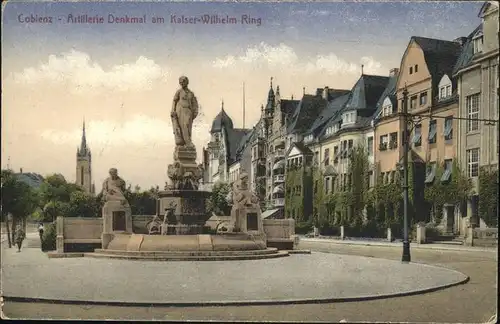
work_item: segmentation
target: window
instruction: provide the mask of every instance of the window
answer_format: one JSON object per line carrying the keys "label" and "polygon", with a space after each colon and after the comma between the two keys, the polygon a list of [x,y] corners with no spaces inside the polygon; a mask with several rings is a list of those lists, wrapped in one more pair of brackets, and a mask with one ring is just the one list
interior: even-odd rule
{"label": "window", "polygon": [[338,146],[334,146],[334,155],[333,153],[334,159],[334,164],[337,164],[338,162]]}
{"label": "window", "polygon": [[427,101],[427,92],[420,94],[420,106],[426,105]]}
{"label": "window", "polygon": [[329,193],[330,185],[330,177],[326,177],[325,180],[325,193],[327,194]]}
{"label": "window", "polygon": [[429,128],[428,141],[430,144],[436,143],[437,124],[437,120],[431,120],[429,124]]}
{"label": "window", "polygon": [[410,109],[415,109],[417,105],[416,106],[417,100],[417,96],[413,96],[412,98],[411,96],[410,105]]}
{"label": "window", "polygon": [[367,146],[368,156],[372,156],[373,154],[373,137],[369,136],[371,137],[368,137],[367,142]]}
{"label": "window", "polygon": [[409,67],[409,74],[413,74],[413,67]]}
{"label": "window", "polygon": [[394,132],[390,134],[389,148],[392,149],[396,149],[397,147],[397,141],[398,133],[396,132]]}
{"label": "window", "polygon": [[316,164],[316,166],[319,162],[319,151],[316,151],[314,157],[314,164]]}
{"label": "window", "polygon": [[473,94],[475,95],[467,96],[466,99],[467,119],[467,132],[476,131],[479,129],[479,123],[477,119],[479,119],[479,94]]}
{"label": "window", "polygon": [[421,125],[419,124],[417,125],[415,125],[414,131],[414,135],[412,139],[412,143],[413,143],[415,147],[417,147],[421,146]]}
{"label": "window", "polygon": [[447,85],[449,86],[446,86],[446,97],[451,97],[451,85]]}
{"label": "window", "polygon": [[467,159],[468,177],[476,177],[478,176],[479,164],[479,148],[477,148],[473,149],[467,150]]}
{"label": "window", "polygon": [[415,65],[414,70],[415,73],[419,72],[418,71],[418,65],[419,64]]}
{"label": "window", "polygon": [[309,142],[313,141],[313,135],[311,134],[309,135],[307,135],[305,139],[305,142]]}
{"label": "window", "polygon": [[387,105],[383,107],[383,108],[382,116],[390,116],[392,114],[393,110],[392,106],[391,105]]}
{"label": "window", "polygon": [[433,183],[435,177],[436,167],[436,162],[431,162],[427,167],[426,174],[425,184],[429,184]]}
{"label": "window", "polygon": [[389,140],[389,136],[387,135],[383,135],[381,136],[380,137],[380,143],[379,150],[382,151],[387,150]]}
{"label": "window", "polygon": [[452,171],[452,160],[450,159],[448,159],[444,161],[444,173],[443,173],[441,178],[441,182],[445,183],[449,181],[451,177]]}
{"label": "window", "polygon": [[325,149],[324,154],[324,165],[327,166],[329,165],[329,149]]}
{"label": "window", "polygon": [[473,54],[481,53],[482,52],[483,42],[483,35],[481,34],[477,36],[473,39]]}
{"label": "window", "polygon": [[444,134],[443,134],[446,141],[448,141],[452,139],[453,137],[453,127],[452,129],[453,123],[453,117],[447,117],[445,118],[444,129]]}

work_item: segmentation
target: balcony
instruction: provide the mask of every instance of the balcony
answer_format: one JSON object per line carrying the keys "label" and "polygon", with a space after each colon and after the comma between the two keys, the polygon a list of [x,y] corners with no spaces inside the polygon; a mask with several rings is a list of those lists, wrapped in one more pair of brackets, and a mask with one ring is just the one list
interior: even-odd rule
{"label": "balcony", "polygon": [[285,151],[282,149],[278,149],[280,150],[275,150],[274,154],[274,158],[275,160],[284,159],[285,155]]}
{"label": "balcony", "polygon": [[275,175],[274,178],[274,183],[281,183],[285,182],[285,176],[283,175]]}
{"label": "balcony", "polygon": [[273,203],[274,207],[283,207],[285,204],[285,198],[274,198]]}

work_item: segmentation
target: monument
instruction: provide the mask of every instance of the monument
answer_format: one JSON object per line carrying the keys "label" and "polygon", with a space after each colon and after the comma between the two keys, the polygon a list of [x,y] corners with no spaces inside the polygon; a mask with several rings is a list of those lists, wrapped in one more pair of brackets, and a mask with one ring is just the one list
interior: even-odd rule
{"label": "monument", "polygon": [[231,211],[231,226],[233,232],[243,232],[258,235],[264,235],[260,206],[258,197],[254,193],[250,191],[248,184],[248,173],[243,170],[240,174],[239,179],[234,182],[232,186],[232,193],[233,203]]}
{"label": "monument", "polygon": [[144,229],[137,229],[144,234],[133,233],[130,208],[123,194],[125,183],[117,174],[116,169],[111,169],[109,178],[103,184],[103,195],[107,201],[103,209],[104,225],[102,243],[102,248],[87,256],[97,257],[157,260],[233,260],[274,258],[288,255],[287,251],[279,251],[275,248],[267,248],[258,199],[248,188],[248,174],[244,172],[233,187],[233,208],[231,214],[232,230],[221,234],[204,234],[205,224],[211,215],[206,210],[206,200],[210,197],[211,192],[200,190],[199,181],[202,177],[202,170],[196,162],[196,149],[192,141],[192,130],[193,122],[198,114],[198,104],[195,94],[188,88],[189,80],[184,76],[179,78],[180,89],[175,93],[170,114],[176,146],[173,155],[173,163],[168,166],[167,173],[169,180],[164,190],[159,192],[157,202],[157,214],[146,224]]}
{"label": "monument", "polygon": [[117,233],[132,233],[132,226],[131,209],[129,204],[124,195],[125,187],[125,181],[118,176],[118,172],[116,168],[111,168],[109,171],[109,177],[104,181],[102,191],[103,199],[105,202],[102,210],[103,222],[102,244],[103,248],[107,247],[109,243]]}

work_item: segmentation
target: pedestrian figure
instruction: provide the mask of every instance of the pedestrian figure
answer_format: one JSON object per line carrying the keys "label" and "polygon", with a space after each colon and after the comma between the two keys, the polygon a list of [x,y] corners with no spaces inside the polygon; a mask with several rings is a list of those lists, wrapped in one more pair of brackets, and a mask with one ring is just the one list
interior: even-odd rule
{"label": "pedestrian figure", "polygon": [[43,240],[44,226],[42,222],[40,222],[38,228],[39,235],[41,244],[42,251],[43,249]]}
{"label": "pedestrian figure", "polygon": [[24,231],[21,226],[22,225],[18,225],[16,226],[15,237],[15,241],[18,247],[18,251],[16,252],[20,252],[21,250],[22,243],[26,236]]}

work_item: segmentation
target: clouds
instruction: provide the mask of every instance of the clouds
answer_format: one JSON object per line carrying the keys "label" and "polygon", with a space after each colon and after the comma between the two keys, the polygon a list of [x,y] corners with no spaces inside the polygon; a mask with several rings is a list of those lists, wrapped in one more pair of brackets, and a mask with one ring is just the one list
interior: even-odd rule
{"label": "clouds", "polygon": [[118,91],[123,91],[144,90],[151,89],[153,82],[165,79],[167,71],[151,60],[141,55],[134,63],[126,63],[119,65],[115,65],[106,70],[97,63],[93,61],[89,55],[83,52],[73,50],[58,55],[50,55],[47,61],[36,67],[25,68],[22,72],[12,74],[16,84],[33,85],[44,83],[50,83],[56,85],[67,85],[74,93],[85,93],[91,91],[111,90]]}
{"label": "clouds", "polygon": [[289,70],[293,70],[312,74],[317,73],[323,73],[340,75],[349,74],[358,74],[360,71],[360,65],[364,64],[364,72],[370,74],[375,74],[379,73],[386,74],[388,69],[384,68],[381,63],[377,61],[372,57],[362,57],[358,60],[348,61],[343,59],[332,53],[324,55],[318,55],[314,57],[299,58],[294,49],[282,43],[274,47],[262,42],[255,46],[248,47],[244,55],[239,56],[229,55],[225,57],[215,59],[212,63],[213,68],[226,69],[232,68],[237,69],[243,66],[250,67],[259,67],[266,66],[270,68],[278,68],[285,67]]}
{"label": "clouds", "polygon": [[[174,147],[173,138],[173,133],[171,123],[140,114],[136,114],[126,121],[122,123],[106,120],[95,120],[91,121],[86,124],[86,133],[89,144],[91,148],[101,150],[108,146],[113,147],[125,147],[164,144],[170,144]],[[76,145],[80,143],[81,134],[82,130],[78,128],[70,131],[66,131],[55,129],[47,129],[41,132],[41,137],[45,140],[57,144],[67,144]],[[208,141],[208,134],[206,130],[208,126],[205,121],[196,119],[193,129],[193,138],[203,143]]]}
{"label": "clouds", "polygon": [[216,58],[213,62],[213,67],[220,68],[227,68],[238,64],[238,63],[259,65],[262,64],[266,64],[270,66],[288,66],[297,62],[298,58],[294,50],[290,47],[282,43],[275,47],[273,47],[263,42],[255,46],[248,47],[244,55],[237,57],[230,55],[223,58]]}

